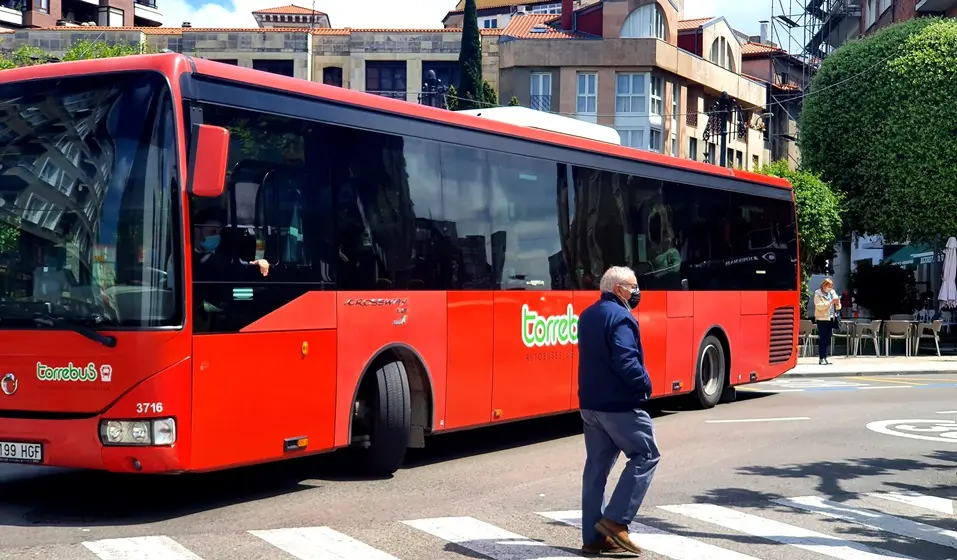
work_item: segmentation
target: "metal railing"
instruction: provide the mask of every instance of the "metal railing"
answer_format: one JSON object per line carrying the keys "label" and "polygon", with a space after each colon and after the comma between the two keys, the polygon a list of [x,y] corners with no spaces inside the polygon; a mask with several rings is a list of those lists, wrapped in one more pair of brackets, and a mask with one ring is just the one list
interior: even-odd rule
{"label": "metal railing", "polygon": [[546,111],[551,111],[551,95],[530,95],[530,108],[534,110]]}

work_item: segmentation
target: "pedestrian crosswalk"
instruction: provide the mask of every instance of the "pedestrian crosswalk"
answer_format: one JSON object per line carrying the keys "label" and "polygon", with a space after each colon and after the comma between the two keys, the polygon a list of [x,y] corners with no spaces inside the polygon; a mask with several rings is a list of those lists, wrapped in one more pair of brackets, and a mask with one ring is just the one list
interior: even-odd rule
{"label": "pedestrian crosswalk", "polygon": [[[957,557],[957,535],[954,502],[943,496],[909,492],[873,492],[838,496],[802,495],[784,498],[770,496],[762,503],[735,505],[699,502],[643,507],[638,521],[630,527],[633,539],[647,552],[643,558],[683,560],[763,560],[831,558],[841,560],[918,560]],[[523,515],[511,514],[497,525],[474,516],[440,517],[397,521],[397,530],[410,532],[407,537],[394,542],[364,542],[363,538],[329,526],[252,530],[230,536],[246,542],[202,548],[195,537],[145,536],[84,541],[60,557],[87,560],[238,560],[244,558],[318,560],[428,560],[448,558],[486,558],[492,560],[550,560],[579,558],[581,515],[579,510],[530,511]],[[7,554],[0,545],[0,557],[19,558],[15,553]],[[53,553],[39,557],[60,560]],[[353,531],[369,537],[371,532]],[[535,539],[522,533],[536,534]]]}

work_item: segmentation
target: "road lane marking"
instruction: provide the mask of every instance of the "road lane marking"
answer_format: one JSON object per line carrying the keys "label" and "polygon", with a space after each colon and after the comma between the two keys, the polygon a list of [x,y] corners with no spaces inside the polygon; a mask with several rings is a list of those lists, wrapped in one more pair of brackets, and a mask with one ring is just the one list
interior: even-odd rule
{"label": "road lane marking", "polygon": [[744,513],[720,506],[709,504],[686,504],[680,505],[659,506],[660,509],[739,532],[788,545],[826,556],[843,560],[883,560],[896,559],[917,560],[906,556],[821,533]]}
{"label": "road lane marking", "polygon": [[414,528],[494,560],[552,560],[560,558],[582,558],[582,557],[511,532],[471,517],[445,517],[443,518],[421,519],[401,522]]}
{"label": "road lane marking", "polygon": [[740,419],[709,420],[705,421],[707,423],[742,423],[765,422],[793,421],[804,420],[810,420],[810,417],[781,417],[777,418],[762,418]]}
{"label": "road lane marking", "polygon": [[957,411],[939,411],[935,413],[938,414],[957,414]]}
{"label": "road lane marking", "polygon": [[169,537],[163,536],[148,536],[144,537],[120,538],[82,542],[85,547],[102,560],[202,560],[202,559]]}
{"label": "road lane marking", "polygon": [[876,492],[864,494],[870,497],[896,502],[947,515],[955,515],[954,502],[949,499],[926,495],[915,492]]}
{"label": "road lane marking", "polygon": [[917,386],[911,385],[890,385],[886,386],[867,386],[858,388],[861,390],[870,390],[891,389],[905,389],[914,388]]}
{"label": "road lane marking", "polygon": [[[690,538],[667,532],[635,522],[629,524],[629,534],[632,540],[642,549],[677,560],[760,560],[754,557]],[[538,513],[545,517],[580,529],[582,525],[580,509],[569,511],[543,512]]]}
{"label": "road lane marking", "polygon": [[826,500],[818,496],[803,496],[787,499],[776,499],[775,503],[855,523],[878,530],[951,548],[957,548],[957,532],[866,509],[852,507],[844,504]]}
{"label": "road lane marking", "polygon": [[270,530],[254,530],[249,533],[282,550],[300,560],[349,560],[359,558],[366,560],[399,560],[394,557],[364,543],[327,527],[307,527]]}
{"label": "road lane marking", "polygon": [[899,384],[911,386],[923,386],[927,383],[915,383],[910,380],[899,380],[882,378],[866,377],[860,376],[856,379],[877,383],[884,383]]}
{"label": "road lane marking", "polygon": [[766,392],[780,393],[797,392],[804,392],[806,389],[775,389],[771,388],[763,389],[759,387],[737,387],[738,391]]}
{"label": "road lane marking", "polygon": [[957,443],[957,421],[951,420],[917,419],[876,420],[865,425],[867,429],[881,434],[905,438],[948,443]]}

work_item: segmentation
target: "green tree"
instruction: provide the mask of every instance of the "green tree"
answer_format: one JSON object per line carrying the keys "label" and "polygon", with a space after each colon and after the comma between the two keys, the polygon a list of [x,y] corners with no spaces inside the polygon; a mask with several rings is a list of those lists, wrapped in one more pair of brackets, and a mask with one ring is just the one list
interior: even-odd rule
{"label": "green tree", "polygon": [[458,88],[459,108],[463,110],[481,108],[480,102],[484,101],[485,93],[482,76],[482,44],[478,25],[476,0],[465,0],[464,17],[459,60],[460,78]]}
{"label": "green tree", "polygon": [[64,61],[68,61],[92,59],[116,57],[140,54],[147,54],[157,52],[153,48],[141,43],[132,43],[119,42],[111,44],[104,41],[93,41],[88,39],[84,39],[75,42],[67,49],[62,59]]}
{"label": "green tree", "polygon": [[47,53],[39,48],[26,45],[21,45],[9,53],[0,54],[0,70],[47,63],[53,58]]}
{"label": "green tree", "polygon": [[508,104],[508,106],[520,106],[520,102],[516,96],[512,96]]}
{"label": "green tree", "polygon": [[446,108],[452,111],[458,110],[459,106],[458,91],[454,85],[450,85],[447,92],[446,97]]}
{"label": "green tree", "polygon": [[759,173],[786,179],[792,184],[795,198],[800,252],[799,259],[802,272],[802,289],[806,291],[814,261],[821,255],[831,252],[838,237],[842,232],[842,195],[836,192],[816,174],[803,170],[792,170],[785,160],[780,160],[757,169]]}
{"label": "green tree", "polygon": [[939,233],[949,235],[957,233],[957,128],[952,117],[957,114],[957,21],[952,19],[922,18],[894,25],[864,39],[846,44],[825,60],[811,85],[800,119],[800,145],[803,167],[817,172],[836,189],[846,195],[845,216],[848,228],[865,234],[878,233],[890,239],[924,243]]}

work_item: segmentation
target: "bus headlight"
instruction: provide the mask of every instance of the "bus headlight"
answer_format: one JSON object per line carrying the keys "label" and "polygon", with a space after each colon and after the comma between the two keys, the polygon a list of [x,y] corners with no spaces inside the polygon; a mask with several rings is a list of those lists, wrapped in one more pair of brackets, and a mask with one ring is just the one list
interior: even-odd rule
{"label": "bus headlight", "polygon": [[176,431],[175,418],[162,418],[149,420],[103,420],[100,425],[100,438],[103,445],[118,446],[148,446],[153,445],[160,446],[173,445],[176,440]]}

